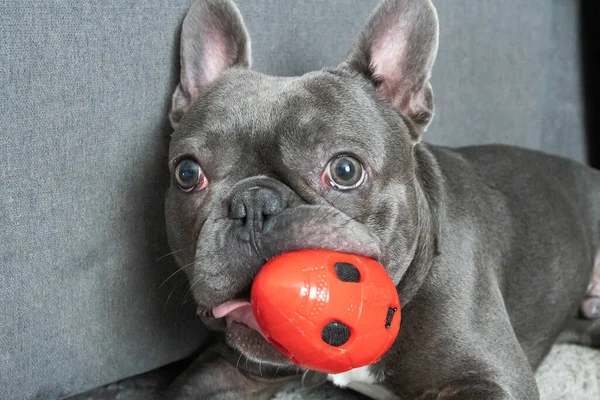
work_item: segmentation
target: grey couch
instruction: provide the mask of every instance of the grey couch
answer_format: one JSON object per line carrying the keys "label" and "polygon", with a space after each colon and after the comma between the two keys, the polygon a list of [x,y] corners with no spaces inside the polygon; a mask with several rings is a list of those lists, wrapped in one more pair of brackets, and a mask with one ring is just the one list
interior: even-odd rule
{"label": "grey couch", "polygon": [[[191,1],[135,0],[84,2],[78,0],[0,1],[0,184],[0,399],[55,399],[147,371],[189,355],[205,340],[206,332],[194,317],[193,302],[185,297],[185,279],[176,272],[164,237],[163,194],[168,180],[165,165],[169,128],[166,117],[170,98],[177,76],[177,30]],[[502,142],[538,149],[584,161],[586,152],[580,87],[577,2],[563,0],[437,1],[441,28],[440,51],[432,79],[438,111],[425,140],[439,144],[455,145]],[[253,40],[255,70],[278,75],[295,75],[339,62],[377,0],[348,0],[238,0]]]}

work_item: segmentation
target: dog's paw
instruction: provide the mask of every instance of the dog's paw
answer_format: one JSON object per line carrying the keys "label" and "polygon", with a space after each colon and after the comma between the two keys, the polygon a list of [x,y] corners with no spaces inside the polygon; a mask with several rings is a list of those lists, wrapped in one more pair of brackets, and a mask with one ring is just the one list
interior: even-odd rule
{"label": "dog's paw", "polygon": [[588,319],[593,319],[600,318],[600,297],[592,296],[587,296],[583,301],[581,305],[580,309],[582,316]]}

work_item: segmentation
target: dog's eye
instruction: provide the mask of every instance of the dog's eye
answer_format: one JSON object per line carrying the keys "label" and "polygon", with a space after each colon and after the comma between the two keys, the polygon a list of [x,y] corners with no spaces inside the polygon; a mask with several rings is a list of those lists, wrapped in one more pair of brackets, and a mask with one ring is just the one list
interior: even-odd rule
{"label": "dog's eye", "polygon": [[345,190],[356,188],[364,182],[365,176],[365,172],[361,163],[355,158],[351,156],[345,155],[334,158],[329,163],[324,174],[325,182],[336,189]]}
{"label": "dog's eye", "polygon": [[177,165],[175,171],[175,180],[180,189],[186,192],[189,192],[198,187],[202,189],[206,186],[208,182],[199,165],[194,161],[190,159],[182,159]]}

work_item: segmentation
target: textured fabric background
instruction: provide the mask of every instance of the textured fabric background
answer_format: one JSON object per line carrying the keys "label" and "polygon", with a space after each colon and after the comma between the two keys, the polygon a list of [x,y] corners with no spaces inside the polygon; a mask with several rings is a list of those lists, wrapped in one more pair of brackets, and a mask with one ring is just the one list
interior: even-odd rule
{"label": "textured fabric background", "polygon": [[[177,29],[191,1],[157,0],[109,0],[101,2],[70,0],[14,1],[0,0],[0,347],[0,399],[52,399],[140,373],[190,354],[200,343],[205,333],[194,319],[192,305],[182,306],[185,283],[179,274],[160,286],[175,270],[165,241],[163,216],[163,193],[167,183],[164,164],[168,141],[167,108],[177,73]],[[483,1],[437,1],[441,28],[440,51],[433,78],[438,113],[425,139],[433,143],[453,145],[504,142],[535,148],[581,160],[585,155],[580,102],[576,2],[556,0],[507,0]],[[281,75],[295,75],[340,62],[377,0],[304,0],[300,1],[238,0],[253,40],[254,65],[259,71]]]}
{"label": "textured fabric background", "polygon": [[74,1],[0,1],[0,135],[0,399],[54,399],[161,365],[189,354],[199,343],[203,332],[188,312],[179,307],[182,295],[175,294],[166,302],[174,280],[158,288],[174,270],[169,257],[156,261],[167,252],[163,224],[163,193],[166,187],[165,160],[167,137],[163,134],[168,97],[173,84],[174,46],[177,28],[189,4],[183,2],[141,1],[88,2]]}

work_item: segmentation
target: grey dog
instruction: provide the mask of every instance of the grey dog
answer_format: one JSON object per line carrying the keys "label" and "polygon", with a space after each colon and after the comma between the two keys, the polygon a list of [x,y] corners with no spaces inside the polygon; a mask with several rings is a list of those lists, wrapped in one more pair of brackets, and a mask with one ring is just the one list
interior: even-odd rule
{"label": "grey dog", "polygon": [[[303,378],[307,387],[340,386],[377,398],[426,399],[539,399],[534,371],[558,339],[598,345],[600,288],[600,173],[582,164],[528,150],[497,145],[453,149],[426,144],[420,140],[434,114],[433,93],[429,81],[438,46],[438,19],[431,0],[385,0],[376,8],[345,60],[337,67],[283,79],[251,71],[250,40],[238,9],[230,0],[199,0],[193,5],[183,23],[181,38],[181,79],[175,93],[170,118],[174,128],[169,157],[172,180],[167,196],[166,214],[169,240],[178,263],[185,268],[202,319],[217,332],[215,344],[176,381],[165,398],[268,398],[290,380]],[[332,376],[302,370],[284,357],[254,329],[248,301],[252,280],[266,261],[282,253],[311,247],[371,256],[382,264],[396,285],[402,304],[402,329],[391,349],[375,364]]]}

